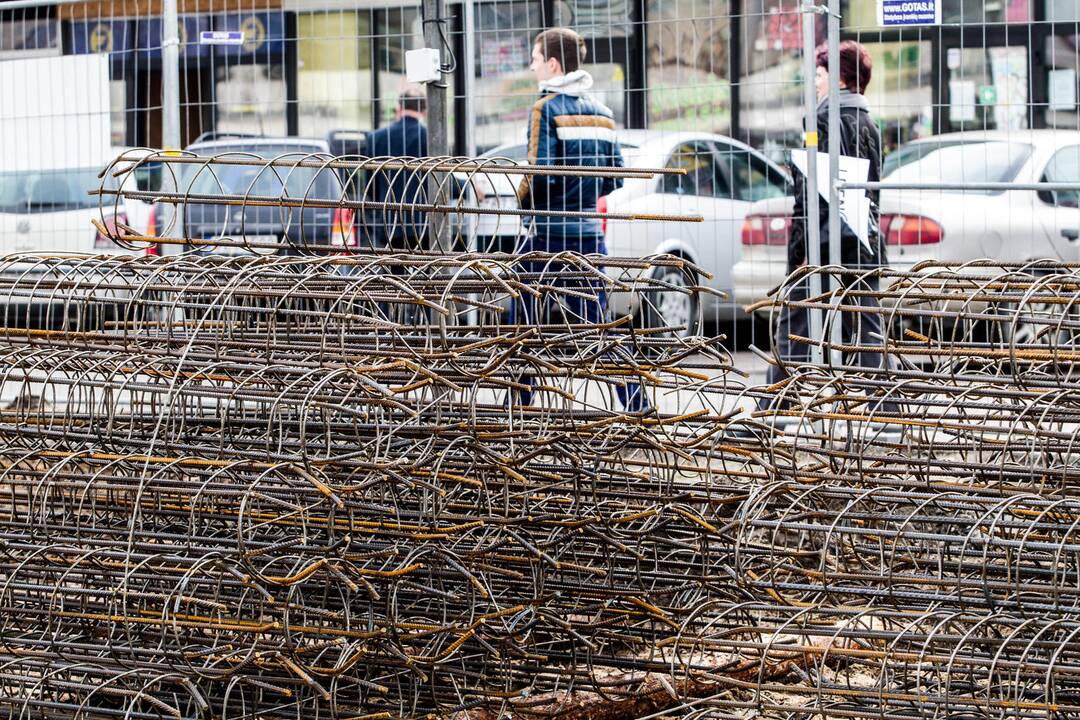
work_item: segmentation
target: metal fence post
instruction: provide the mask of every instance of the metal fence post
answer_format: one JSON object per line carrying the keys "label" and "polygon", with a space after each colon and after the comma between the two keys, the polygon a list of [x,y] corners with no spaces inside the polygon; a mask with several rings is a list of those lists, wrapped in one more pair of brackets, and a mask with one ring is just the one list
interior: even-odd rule
{"label": "metal fence post", "polygon": [[466,145],[465,152],[468,157],[475,157],[477,153],[476,132],[476,109],[474,96],[476,68],[475,56],[476,48],[476,31],[475,8],[474,0],[464,0],[463,4],[464,16],[464,28],[465,36],[464,41],[465,55],[463,59],[464,67],[464,87],[460,89],[465,99],[466,116],[463,120],[466,127]]}
{"label": "metal fence post", "polygon": [[[820,265],[820,233],[819,198],[817,178],[817,154],[818,138],[817,115],[817,100],[814,80],[816,71],[815,52],[815,18],[817,10],[813,0],[805,0],[803,7],[803,58],[805,121],[804,135],[807,154],[807,171],[805,189],[807,219],[806,225],[807,261],[810,266]],[[813,308],[809,313],[811,339],[822,340],[822,310]],[[817,297],[822,293],[820,273],[813,273],[809,279],[809,290],[811,297]],[[822,363],[822,346],[814,343],[811,347],[811,358],[814,363]]]}
{"label": "metal fence post", "polygon": [[[459,89],[464,98],[465,117],[457,120],[465,123],[465,133],[466,143],[465,152],[468,157],[475,157],[477,153],[476,132],[476,108],[474,95],[476,75],[475,53],[476,49],[476,21],[474,0],[463,0],[464,50],[466,56],[462,59],[464,66],[464,75],[463,87]],[[465,221],[467,225],[467,242],[469,251],[474,252],[478,251],[478,221],[476,217],[468,216]],[[470,307],[467,313],[466,322],[471,326],[477,323],[479,315],[478,307]],[[472,201],[478,202],[472,187],[465,189]]]}
{"label": "metal fence post", "polygon": [[[828,220],[829,264],[837,266],[841,265],[841,245],[840,194],[837,187],[839,166],[840,150],[839,55],[839,37],[840,29],[839,0],[828,0],[827,32],[829,77],[828,96],[828,136],[830,140],[828,145],[829,167],[829,215]],[[841,331],[842,323],[835,317],[830,327],[830,341],[832,345],[830,356],[832,362],[839,365],[843,357],[837,348],[842,340]],[[830,291],[839,289],[840,280],[839,276],[830,276]]]}
{"label": "metal fence post", "polygon": [[[449,155],[448,96],[445,72],[439,81],[428,83],[426,89],[427,96],[429,155],[433,157],[445,157]],[[422,13],[425,46],[439,49],[441,65],[445,68],[445,59],[443,55],[447,47],[446,30],[444,26],[446,9],[445,0],[423,0]],[[449,216],[444,213],[433,213],[429,242],[433,249],[447,250]],[[439,173],[433,173],[429,183],[429,196],[435,204],[445,204],[447,199]]]}
{"label": "metal fence post", "polygon": [[[179,151],[182,146],[180,120],[179,55],[180,49],[177,0],[164,0],[162,8],[162,137],[162,148],[169,151]],[[175,220],[169,232],[163,234],[167,236],[184,237],[183,218],[183,210],[181,206],[175,206]]]}
{"label": "metal fence post", "polygon": [[177,5],[177,0],[164,0],[162,24],[162,95],[163,111],[162,126],[162,142],[164,149],[171,150],[181,149],[179,75],[179,39]]}

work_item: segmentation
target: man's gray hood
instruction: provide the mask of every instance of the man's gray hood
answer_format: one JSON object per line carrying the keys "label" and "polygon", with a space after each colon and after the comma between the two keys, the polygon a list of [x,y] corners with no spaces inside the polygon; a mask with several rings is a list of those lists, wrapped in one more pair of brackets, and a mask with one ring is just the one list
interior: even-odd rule
{"label": "man's gray hood", "polygon": [[548,92],[559,93],[579,97],[592,88],[594,82],[592,77],[586,70],[577,70],[539,83],[540,92]]}

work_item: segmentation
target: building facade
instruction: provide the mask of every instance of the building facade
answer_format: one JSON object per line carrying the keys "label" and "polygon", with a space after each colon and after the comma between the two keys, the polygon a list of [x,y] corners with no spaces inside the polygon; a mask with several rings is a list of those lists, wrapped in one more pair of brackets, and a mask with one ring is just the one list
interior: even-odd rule
{"label": "building facade", "polygon": [[[624,126],[673,130],[704,130],[732,135],[760,147],[784,147],[797,141],[802,119],[801,16],[796,0],[499,0],[472,3],[473,32],[467,37],[468,14],[463,3],[448,3],[448,43],[454,56],[452,134],[458,154],[471,145],[480,150],[520,140],[536,91],[528,68],[532,37],[544,27],[570,25],[587,37],[587,67],[596,79],[595,89]],[[424,45],[420,4],[337,0],[180,0],[182,136],[185,144],[206,131],[315,136],[337,129],[368,130],[388,122],[404,83],[405,52]],[[869,100],[890,144],[929,134],[975,128],[1078,127],[1080,3],[1075,0],[945,0],[941,26],[895,29],[876,27],[876,0],[843,0],[843,36],[866,43],[875,61]],[[110,59],[113,143],[158,146],[161,142],[161,25],[159,2],[111,0],[0,10],[0,60],[64,54],[107,53]],[[240,44],[216,45],[199,41],[204,32],[242,31]],[[474,135],[466,137],[466,108],[475,111]],[[469,79],[464,56],[471,51],[475,74]]]}

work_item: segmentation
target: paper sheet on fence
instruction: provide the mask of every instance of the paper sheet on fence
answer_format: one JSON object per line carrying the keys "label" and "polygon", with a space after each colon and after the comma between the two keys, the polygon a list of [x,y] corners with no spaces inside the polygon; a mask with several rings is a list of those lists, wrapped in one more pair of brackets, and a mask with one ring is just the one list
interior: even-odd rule
{"label": "paper sheet on fence", "polygon": [[[870,201],[865,191],[860,189],[847,189],[840,193],[840,218],[856,235],[868,251],[872,252],[869,237]],[[839,159],[838,178],[840,182],[867,182],[869,174],[869,160],[841,155]],[[817,156],[817,187],[820,195],[828,202],[829,196],[830,159],[827,153],[819,152]],[[806,150],[798,149],[791,151],[792,162],[802,175],[807,176],[808,159]]]}

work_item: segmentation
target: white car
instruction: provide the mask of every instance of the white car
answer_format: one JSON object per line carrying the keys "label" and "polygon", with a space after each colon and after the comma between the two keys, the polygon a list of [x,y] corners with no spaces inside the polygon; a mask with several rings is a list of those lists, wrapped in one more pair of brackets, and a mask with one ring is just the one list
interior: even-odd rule
{"label": "white car", "polygon": [[731,138],[708,133],[628,131],[623,134],[632,150],[624,151],[627,167],[683,169],[686,175],[662,175],[649,179],[626,179],[622,188],[602,199],[600,209],[610,213],[630,213],[650,215],[701,216],[704,222],[613,220],[605,221],[608,252],[616,256],[642,257],[663,253],[682,257],[712,275],[711,279],[692,278],[671,267],[653,269],[651,277],[676,286],[701,283],[727,296],[661,292],[618,294],[612,297],[613,311],[637,313],[642,324],[652,327],[683,327],[688,334],[697,331],[696,320],[733,320],[742,316],[741,308],[733,301],[731,270],[741,255],[740,232],[745,217],[755,200],[788,196],[792,191],[789,176],[762,153]]}
{"label": "white car", "polygon": [[[739,234],[745,216],[754,201],[789,195],[792,191],[789,176],[763,154],[735,140],[715,134],[640,130],[619,130],[618,137],[627,167],[684,169],[686,175],[658,175],[648,179],[626,179],[622,188],[599,200],[599,212],[693,216],[700,215],[705,222],[683,222],[644,220],[604,220],[603,226],[610,255],[641,258],[666,252],[684,258],[712,275],[712,280],[691,278],[672,268],[655,268],[652,276],[668,283],[684,286],[701,282],[728,295],[727,299],[676,292],[615,293],[610,300],[615,314],[635,313],[640,323],[655,327],[683,327],[693,333],[698,316],[708,320],[737,318],[743,314],[732,298],[731,268],[739,260]],[[477,241],[478,249],[495,248],[511,252],[522,236],[522,225],[510,216],[489,216],[478,220]],[[516,189],[521,176],[509,175],[485,178],[481,206],[493,208],[517,208]],[[513,143],[490,150],[484,157],[506,157],[517,162],[526,162],[526,145]]]}
{"label": "white car", "polygon": [[[103,185],[97,174],[105,167],[101,165],[24,170],[0,170],[0,256],[25,253],[108,255],[130,255],[135,251],[118,246],[96,229],[92,221],[104,222],[106,226],[125,225],[144,235],[151,215],[149,204],[133,200],[89,195]],[[52,306],[48,324],[61,320],[65,310],[55,297],[46,297],[29,297],[25,300],[0,296],[0,303],[6,324],[25,322],[28,317],[40,315]],[[0,272],[9,277],[41,274],[40,265],[5,262]],[[116,179],[105,177],[104,184],[107,189],[117,189]],[[135,184],[134,175],[128,174],[124,187]],[[113,148],[118,157],[124,148]]]}
{"label": "white car", "polygon": [[[517,174],[475,173],[471,176],[459,172],[456,179],[469,186],[470,195],[480,198],[478,203],[481,208],[517,210],[519,206],[516,192],[524,176]],[[476,250],[480,252],[514,252],[521,240],[523,232],[521,216],[485,214],[476,216],[474,226]],[[497,158],[511,161],[516,164],[527,164],[527,145],[523,143],[512,143],[499,146],[482,154],[480,158],[488,160]]]}
{"label": "white car", "polygon": [[[1011,189],[1003,191],[887,190],[881,192],[881,225],[890,266],[903,271],[925,260],[961,262],[986,258],[1012,262],[1051,258],[1080,262],[1080,192],[1070,191],[1053,192]],[[987,131],[946,134],[909,143],[885,160],[883,168],[884,181],[910,183],[1055,182],[1080,183],[1080,132],[1068,130],[1034,130],[1026,131]],[[766,299],[768,292],[786,278],[786,249],[794,202],[793,197],[756,202],[744,222],[741,234],[742,258],[735,268],[735,300],[744,307]]]}
{"label": "white car", "polygon": [[[0,170],[0,255],[21,252],[47,252],[113,254],[131,254],[131,250],[121,248],[100,234],[94,226],[92,220],[104,221],[107,226],[118,222],[144,233],[150,216],[150,204],[122,198],[117,206],[113,197],[99,197],[88,194],[103,185],[97,174],[105,168],[103,164],[99,166],[25,170]],[[106,189],[117,190],[117,181],[108,177],[103,180]],[[125,189],[134,183],[134,176],[129,174],[125,182]],[[114,148],[117,156],[124,152],[124,148]]]}

